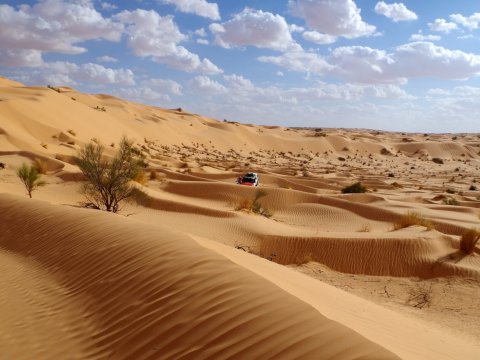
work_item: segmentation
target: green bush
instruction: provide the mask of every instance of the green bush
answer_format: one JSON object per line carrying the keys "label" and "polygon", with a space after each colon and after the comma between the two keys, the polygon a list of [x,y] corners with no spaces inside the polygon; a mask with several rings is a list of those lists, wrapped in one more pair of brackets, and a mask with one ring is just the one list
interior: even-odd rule
{"label": "green bush", "polygon": [[36,166],[28,166],[27,164],[23,163],[21,167],[15,172],[25,186],[28,194],[31,199],[32,197],[31,193],[38,187],[46,185],[46,183],[40,179],[40,175],[37,170]]}

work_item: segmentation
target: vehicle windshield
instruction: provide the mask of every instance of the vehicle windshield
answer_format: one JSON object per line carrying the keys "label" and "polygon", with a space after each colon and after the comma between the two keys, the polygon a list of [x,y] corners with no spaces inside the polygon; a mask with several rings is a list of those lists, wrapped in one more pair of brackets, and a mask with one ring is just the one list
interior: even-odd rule
{"label": "vehicle windshield", "polygon": [[243,180],[243,182],[254,183],[255,181],[255,179],[250,177],[244,177]]}

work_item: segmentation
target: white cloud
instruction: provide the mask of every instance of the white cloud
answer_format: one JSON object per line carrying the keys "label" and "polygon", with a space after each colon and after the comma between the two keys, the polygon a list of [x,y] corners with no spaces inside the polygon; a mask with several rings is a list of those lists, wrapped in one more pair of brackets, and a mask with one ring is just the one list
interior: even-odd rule
{"label": "white cloud", "polygon": [[216,3],[210,3],[205,0],[162,0],[163,3],[169,4],[173,4],[179,11],[187,13],[191,13],[214,20],[219,20],[220,16],[218,6]]}
{"label": "white cloud", "polygon": [[114,63],[118,62],[118,59],[115,58],[107,55],[103,55],[105,56],[100,56],[96,58],[97,61],[104,62],[114,62]]}
{"label": "white cloud", "polygon": [[326,74],[332,67],[324,58],[317,54],[312,52],[307,52],[301,49],[298,50],[287,52],[279,56],[263,56],[259,57],[260,61],[274,64],[292,71],[319,74]]}
{"label": "white cloud", "polygon": [[147,86],[152,88],[156,90],[160,90],[167,93],[177,95],[182,95],[182,87],[180,84],[173,80],[168,79],[152,78],[154,79],[149,79],[142,82],[142,86]]}
{"label": "white cloud", "polygon": [[171,16],[162,17],[156,12],[152,10],[149,11],[138,9],[134,11],[123,11],[114,17],[126,24],[127,45],[133,52],[136,56],[145,57],[150,57],[153,61],[164,64],[179,70],[189,72],[197,72],[205,74],[217,74],[223,72],[208,59],[200,59],[198,55],[190,52],[178,43],[186,39],[185,35],[181,33]]}
{"label": "white cloud", "polygon": [[361,15],[361,10],[358,8],[353,0],[289,0],[288,4],[293,14],[304,19],[309,27],[319,32],[334,36],[342,36],[348,38],[355,38],[365,36],[373,35],[375,31],[375,26],[369,24],[363,21]]}
{"label": "white cloud", "polygon": [[480,55],[465,52],[458,50],[451,50],[434,44],[430,42],[415,42],[399,46],[395,50],[395,72],[402,74],[407,77],[434,77],[444,79],[465,79],[480,74]]}
{"label": "white cloud", "polygon": [[69,85],[75,85],[79,83],[90,85],[110,85],[114,84],[129,85],[135,85],[134,73],[129,69],[116,69],[108,68],[98,64],[92,63],[88,63],[79,65],[74,63],[68,62],[58,61],[45,63],[40,67],[32,70],[27,73],[20,75],[25,83],[36,84]]}
{"label": "white cloud", "polygon": [[434,19],[436,20],[432,23],[428,23],[430,30],[435,31],[449,33],[449,32],[458,28],[457,24],[456,24],[452,22],[448,22],[444,19]]}
{"label": "white cloud", "polygon": [[361,83],[365,83],[378,84],[378,83],[403,84],[407,81],[405,78],[390,74],[390,70],[395,61],[391,55],[382,50],[374,49],[369,47],[357,46],[341,47],[337,48],[333,51],[328,59],[330,63],[335,65],[330,72],[349,81]]}
{"label": "white cloud", "polygon": [[200,37],[207,37],[207,34],[204,28],[200,28],[194,31],[195,36],[196,35]]}
{"label": "white cloud", "polygon": [[420,32],[411,35],[408,41],[437,41],[441,40],[441,36],[437,35],[427,34],[428,35],[423,34]]}
{"label": "white cloud", "polygon": [[402,3],[396,3],[388,4],[383,1],[381,1],[376,4],[375,8],[375,12],[386,17],[391,19],[395,22],[404,21],[410,21],[417,20],[418,16],[414,12],[410,10]]}
{"label": "white cloud", "polygon": [[0,49],[9,51],[32,50],[43,52],[53,52],[69,54],[78,54],[86,51],[86,49],[76,45],[81,42],[94,39],[102,39],[110,41],[119,41],[123,28],[121,24],[105,18],[93,8],[93,4],[89,1],[83,1],[76,3],[59,0],[42,0],[33,6],[23,5],[16,9],[8,5],[0,5]]}
{"label": "white cloud", "polygon": [[222,24],[211,24],[209,28],[211,32],[215,35],[215,43],[227,48],[233,46],[254,46],[260,48],[266,48],[276,50],[286,50],[295,45],[290,32],[288,24],[282,16],[249,8],[245,8],[242,12],[235,14],[232,19]]}
{"label": "white cloud", "polygon": [[225,93],[227,89],[223,85],[216,81],[206,76],[197,76],[189,81],[188,85],[190,90],[197,92],[204,95],[211,95]]}
{"label": "white cloud", "polygon": [[199,44],[205,45],[209,45],[209,41],[206,39],[200,38],[195,41]]}
{"label": "white cloud", "polygon": [[101,5],[100,3],[101,8],[108,11],[112,11],[118,8],[115,4],[110,3],[106,2],[101,2]]}
{"label": "white cloud", "polygon": [[10,50],[12,49],[0,49],[0,66],[17,67],[37,67],[43,65],[42,53],[38,50],[20,49]]}
{"label": "white cloud", "polygon": [[172,101],[169,95],[152,89],[148,87],[136,87],[134,88],[121,88],[114,90],[114,93],[129,100],[138,102],[143,103],[147,102],[148,103],[157,102],[168,103]]}
{"label": "white cloud", "polygon": [[396,47],[392,53],[387,53],[386,51],[363,46],[340,47],[333,50],[329,56],[324,58],[314,52],[294,51],[285,53],[280,56],[263,56],[258,59],[261,61],[271,63],[292,71],[322,75],[333,75],[350,82],[368,84],[404,84],[411,78],[431,77],[443,79],[466,79],[480,74],[480,55],[465,52],[458,50],[451,50],[434,44],[430,42],[413,42]]}
{"label": "white cloud", "polygon": [[470,30],[475,30],[479,28],[480,26],[480,13],[475,13],[471,15],[467,17],[466,17],[460,14],[454,14],[450,15],[450,19],[456,23],[461,25],[466,28]]}
{"label": "white cloud", "polygon": [[307,31],[302,34],[302,35],[305,40],[313,42],[319,44],[331,44],[335,42],[337,38],[333,36],[327,34],[323,34],[316,31]]}

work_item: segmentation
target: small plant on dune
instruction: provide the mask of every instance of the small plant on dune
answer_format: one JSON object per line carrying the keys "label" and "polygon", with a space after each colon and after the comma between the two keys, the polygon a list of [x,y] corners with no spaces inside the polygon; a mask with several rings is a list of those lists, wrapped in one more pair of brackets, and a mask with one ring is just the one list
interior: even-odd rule
{"label": "small plant on dune", "polygon": [[447,197],[442,200],[442,201],[443,204],[447,205],[458,206],[459,204],[459,202],[454,198],[450,197]]}
{"label": "small plant on dune", "polygon": [[469,189],[471,191],[476,191],[477,189],[478,188],[474,185],[471,185]]}
{"label": "small plant on dune", "polygon": [[432,300],[432,285],[422,284],[416,284],[418,285],[408,288],[408,292],[410,296],[407,300],[407,304],[417,308],[421,309],[426,306],[429,307]]}
{"label": "small plant on dune", "polygon": [[363,193],[367,192],[367,188],[364,186],[363,186],[361,182],[357,182],[353,184],[345,187],[340,191],[343,193]]}
{"label": "small plant on dune", "polygon": [[150,170],[149,176],[150,180],[156,180],[158,179],[158,175],[156,170],[155,169],[151,169],[153,170]]}
{"label": "small plant on dune", "polygon": [[18,169],[16,173],[24,185],[30,198],[32,198],[31,193],[39,187],[46,185],[46,184],[42,179],[41,181],[40,175],[34,165],[28,166],[27,164],[23,163],[21,167]]}
{"label": "small plant on dune", "polygon": [[253,199],[251,200],[247,198],[242,199],[236,207],[235,210],[244,210],[258,214],[270,218],[274,214],[268,209],[263,207],[259,200],[267,195],[266,191],[262,189],[258,189],[255,193]]}
{"label": "small plant on dune", "polygon": [[66,131],[73,136],[76,136],[76,134],[74,130],[70,129]]}
{"label": "small plant on dune", "polygon": [[92,207],[116,213],[121,202],[131,196],[133,188],[129,182],[136,177],[139,172],[143,172],[142,168],[145,163],[142,157],[134,151],[133,142],[123,137],[119,144],[119,149],[115,157],[111,160],[104,158],[104,146],[99,143],[91,142],[85,145],[79,152],[78,166],[87,180],[83,188],[83,192]]}
{"label": "small plant on dune", "polygon": [[365,224],[358,230],[356,231],[359,232],[370,232],[371,230],[370,226],[368,225],[370,224]]}
{"label": "small plant on dune", "polygon": [[48,144],[42,142],[41,145],[43,148],[48,149]]}
{"label": "small plant on dune", "polygon": [[142,185],[144,185],[147,181],[147,177],[144,171],[143,170],[139,170],[135,176],[133,178],[134,181]]}
{"label": "small plant on dune", "polygon": [[444,163],[443,159],[439,158],[434,158],[431,160],[435,163],[440,164],[444,164]]}
{"label": "small plant on dune", "polygon": [[476,245],[480,239],[480,232],[476,229],[469,229],[462,234],[460,241],[460,249],[466,254],[471,254],[474,252]]}
{"label": "small plant on dune", "polygon": [[47,162],[39,158],[35,158],[33,162],[33,165],[39,174],[46,174],[47,170],[48,172],[48,167]]}
{"label": "small plant on dune", "polygon": [[398,220],[394,225],[394,230],[398,230],[404,228],[415,225],[423,226],[427,228],[429,230],[434,229],[434,224],[428,219],[424,217],[424,216],[417,212],[410,211],[404,215],[400,218]]}

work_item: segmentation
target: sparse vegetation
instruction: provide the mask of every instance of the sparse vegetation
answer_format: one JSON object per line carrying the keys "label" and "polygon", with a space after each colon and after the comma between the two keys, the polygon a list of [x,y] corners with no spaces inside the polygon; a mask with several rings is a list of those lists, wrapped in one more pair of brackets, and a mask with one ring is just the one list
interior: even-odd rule
{"label": "sparse vegetation", "polygon": [[432,161],[437,164],[444,164],[444,163],[443,159],[439,158],[433,158]]}
{"label": "sparse vegetation", "polygon": [[424,216],[417,212],[410,211],[406,213],[408,214],[403,215],[394,225],[394,230],[398,230],[404,228],[415,225],[423,226],[427,228],[429,230],[434,229],[434,224],[428,219],[424,217]]}
{"label": "sparse vegetation", "polygon": [[70,129],[66,131],[73,136],[76,136],[76,134],[74,130]]}
{"label": "sparse vegetation", "polygon": [[358,230],[356,231],[359,232],[370,232],[371,230],[370,226],[368,225],[370,224],[365,224]]}
{"label": "sparse vegetation", "polygon": [[476,229],[469,229],[462,234],[460,241],[460,249],[466,254],[470,254],[474,252],[476,245],[478,242],[480,238],[480,232]]}
{"label": "sparse vegetation", "polygon": [[78,164],[87,181],[83,188],[83,192],[89,204],[96,208],[116,213],[119,209],[120,203],[132,194],[132,187],[129,182],[134,179],[142,169],[144,162],[140,155],[136,154],[133,147],[133,143],[123,137],[119,144],[119,149],[117,154],[113,159],[109,160],[104,157],[104,146],[99,143],[91,142],[85,145],[79,152]]}
{"label": "sparse vegetation", "polygon": [[267,195],[266,191],[262,189],[259,189],[255,192],[253,200],[246,198],[241,199],[237,206],[236,206],[235,210],[244,210],[258,214],[270,218],[274,214],[268,209],[263,207],[259,200]]}
{"label": "sparse vegetation", "polygon": [[150,180],[156,180],[158,179],[158,175],[156,170],[155,169],[151,169],[153,170],[150,170],[149,176]]}
{"label": "sparse vegetation", "polygon": [[47,162],[42,159],[38,158],[35,158],[33,162],[33,165],[38,173],[41,174],[46,174],[48,170],[48,166]]}
{"label": "sparse vegetation", "polygon": [[478,188],[474,185],[471,185],[469,188],[470,191],[476,191],[477,189]]}
{"label": "sparse vegetation", "polygon": [[442,200],[443,204],[448,205],[458,206],[459,204],[459,203],[455,198],[449,197],[447,197]]}
{"label": "sparse vegetation", "polygon": [[45,181],[41,180],[40,175],[37,170],[35,166],[33,165],[28,166],[27,164],[23,163],[21,167],[17,171],[16,173],[24,185],[30,198],[32,198],[31,193],[39,187],[46,185]]}
{"label": "sparse vegetation", "polygon": [[353,184],[345,187],[340,191],[343,193],[363,193],[367,192],[367,188],[364,186],[363,186],[361,182],[357,182]]}
{"label": "sparse vegetation", "polygon": [[417,308],[421,309],[426,306],[428,307],[432,300],[432,284],[428,285],[423,283],[409,288],[408,293],[411,296],[407,300],[407,304]]}

